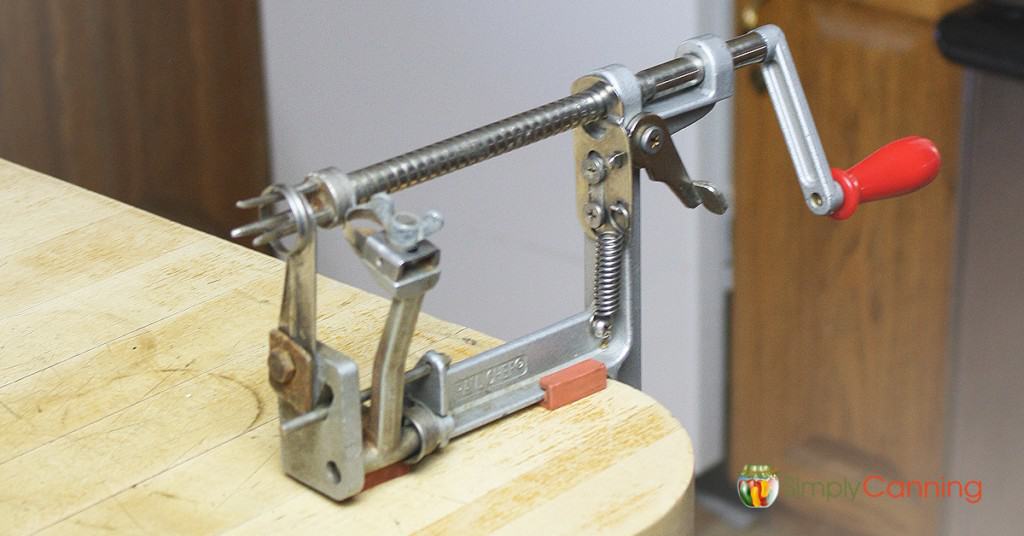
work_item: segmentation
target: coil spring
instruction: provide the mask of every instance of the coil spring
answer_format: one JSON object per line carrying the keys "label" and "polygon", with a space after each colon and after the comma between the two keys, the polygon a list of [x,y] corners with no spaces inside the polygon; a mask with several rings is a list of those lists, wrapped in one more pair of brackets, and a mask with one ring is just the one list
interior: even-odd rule
{"label": "coil spring", "polygon": [[598,233],[596,243],[593,294],[593,311],[591,319],[591,325],[594,336],[606,341],[610,338],[612,329],[612,319],[618,311],[620,305],[622,274],[626,235],[624,226],[620,226],[615,217],[620,214],[628,226],[628,214],[622,205],[616,204],[611,207],[610,227]]}

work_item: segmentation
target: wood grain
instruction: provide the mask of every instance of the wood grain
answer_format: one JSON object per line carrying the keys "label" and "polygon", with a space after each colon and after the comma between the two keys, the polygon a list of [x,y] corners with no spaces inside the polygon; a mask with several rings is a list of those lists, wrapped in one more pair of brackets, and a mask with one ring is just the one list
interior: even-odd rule
{"label": "wood grain", "polygon": [[[943,171],[932,185],[907,197],[866,205],[850,220],[841,223],[813,216],[803,207],[791,164],[767,95],[757,93],[747,76],[738,86],[736,135],[735,288],[731,343],[730,466],[735,475],[744,463],[770,463],[786,478],[810,479],[829,474],[859,481],[875,470],[891,478],[941,479],[947,374],[946,365],[958,159],[960,72],[938,56],[931,22],[851,3],[811,0],[772,0],[762,10],[763,19],[785,29],[826,151],[833,166],[848,167],[887,141],[913,133],[934,139],[943,155]],[[890,506],[863,500],[853,505],[862,515],[847,515],[847,505],[808,498],[788,501],[782,496],[778,504],[873,534],[934,534],[937,502],[905,501],[892,516]]]}
{"label": "wood grain", "polygon": [[260,191],[268,182],[267,128],[262,75],[261,45],[257,0],[191,1],[165,0],[115,0],[84,2],[53,0],[2,0],[0,8],[0,157],[58,176],[69,177],[79,185],[220,236],[245,220],[246,214],[233,209],[233,201]]}
{"label": "wood grain", "polygon": [[[276,398],[265,377],[266,331],[275,325],[283,276],[282,262],[0,160],[0,201],[21,216],[42,211],[53,225],[41,227],[29,217],[14,217],[0,231],[0,289],[0,430],[0,515],[5,533],[194,533],[495,534],[691,534],[693,519],[693,455],[687,434],[665,409],[644,394],[612,380],[606,390],[552,412],[536,406],[453,441],[441,454],[429,457],[406,476],[381,485],[342,504],[331,502],[285,476],[280,468]],[[362,385],[369,385],[370,364],[389,305],[384,299],[321,278],[319,338],[359,361]],[[424,315],[419,320],[409,363],[429,347],[461,360],[500,343],[489,336]]]}
{"label": "wood grain", "polygon": [[934,24],[944,15],[957,8],[971,2],[967,0],[851,0],[854,2],[882,10],[887,10],[895,14],[919,18],[930,23]]}

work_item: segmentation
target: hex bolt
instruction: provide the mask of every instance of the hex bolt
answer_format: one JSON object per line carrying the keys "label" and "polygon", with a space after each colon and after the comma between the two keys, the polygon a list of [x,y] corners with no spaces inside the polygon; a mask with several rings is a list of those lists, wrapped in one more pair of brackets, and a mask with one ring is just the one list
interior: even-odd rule
{"label": "hex bolt", "polygon": [[659,151],[663,144],[665,133],[660,127],[654,126],[649,126],[643,130],[640,137],[640,144],[643,151],[651,155],[655,154]]}
{"label": "hex bolt", "polygon": [[604,223],[604,210],[599,204],[591,202],[584,205],[583,210],[584,218],[591,229],[597,229]]}
{"label": "hex bolt", "polygon": [[593,185],[598,184],[604,180],[607,174],[607,165],[603,157],[595,152],[590,152],[581,164],[582,175],[588,184]]}
{"label": "hex bolt", "polygon": [[291,357],[286,351],[276,350],[270,353],[268,359],[269,376],[271,380],[279,384],[287,384],[292,380],[295,374],[295,366]]}

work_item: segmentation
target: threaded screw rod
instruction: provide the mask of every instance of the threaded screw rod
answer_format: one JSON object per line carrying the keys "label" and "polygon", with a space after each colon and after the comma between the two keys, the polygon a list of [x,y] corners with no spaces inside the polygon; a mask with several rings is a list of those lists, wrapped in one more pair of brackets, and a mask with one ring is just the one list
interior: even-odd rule
{"label": "threaded screw rod", "polygon": [[[598,83],[584,91],[392,158],[346,174],[353,184],[357,204],[365,202],[376,193],[398,191],[500,155],[583,125],[606,117],[616,98],[614,90],[605,83]],[[652,101],[700,83],[704,75],[699,58],[683,56],[639,72],[637,76],[645,102]],[[767,53],[763,39],[757,33],[750,33],[728,41],[737,68],[764,60]],[[244,226],[232,231],[233,238],[263,233],[257,242],[267,242],[271,235],[280,236],[293,232],[294,225],[286,222],[269,231],[264,224]],[[259,197],[239,202],[239,208],[252,208],[277,200]],[[317,221],[322,225],[329,224],[337,220],[326,215]]]}
{"label": "threaded screw rod", "polygon": [[357,201],[363,203],[376,193],[398,191],[528,145],[606,116],[608,108],[616,98],[614,91],[607,84],[599,83],[588,89],[553,102],[443,140],[427,146],[349,173],[347,177],[354,182]]}

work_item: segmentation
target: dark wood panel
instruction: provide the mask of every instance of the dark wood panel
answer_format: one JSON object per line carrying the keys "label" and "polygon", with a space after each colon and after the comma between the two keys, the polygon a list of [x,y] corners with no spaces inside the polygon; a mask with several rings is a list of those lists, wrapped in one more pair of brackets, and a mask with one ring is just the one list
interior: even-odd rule
{"label": "dark wood panel", "polygon": [[261,189],[268,181],[268,158],[258,1],[252,0],[204,1],[152,0],[60,1],[0,0],[0,156],[220,236],[249,216],[233,208],[233,201]]}
{"label": "dark wood panel", "polygon": [[[745,462],[774,464],[784,479],[813,480],[850,478],[855,483],[874,471],[888,478],[933,479],[942,478],[948,322],[953,251],[954,207],[959,129],[960,73],[940,57],[933,42],[931,21],[844,1],[772,0],[761,11],[762,22],[776,23],[785,30],[832,166],[847,167],[888,141],[913,133],[935,139],[944,157],[943,171],[935,183],[911,196],[862,206],[851,220],[838,222],[813,216],[804,208],[791,164],[767,95],[759,94],[747,76],[739,86],[736,117],[735,290],[731,340],[730,469],[736,473]],[[875,534],[932,534],[936,523],[937,501],[848,501],[782,497],[780,505],[860,531]]]}

